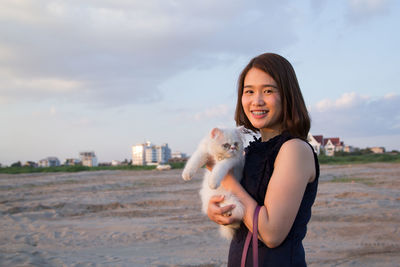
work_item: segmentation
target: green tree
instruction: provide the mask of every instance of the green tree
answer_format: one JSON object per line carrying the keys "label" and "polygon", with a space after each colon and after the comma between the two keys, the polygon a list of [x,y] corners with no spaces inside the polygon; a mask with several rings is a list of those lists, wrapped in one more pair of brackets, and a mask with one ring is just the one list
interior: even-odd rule
{"label": "green tree", "polygon": [[12,162],[11,167],[21,167],[22,165],[20,161],[17,162],[13,163]]}

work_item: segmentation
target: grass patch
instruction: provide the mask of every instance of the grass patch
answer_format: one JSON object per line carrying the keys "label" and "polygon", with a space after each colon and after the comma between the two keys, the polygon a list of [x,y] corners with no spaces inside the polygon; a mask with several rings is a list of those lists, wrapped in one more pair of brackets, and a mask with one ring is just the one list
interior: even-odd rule
{"label": "grass patch", "polygon": [[366,154],[364,155],[346,155],[334,156],[330,157],[330,156],[321,155],[318,157],[319,159],[320,164],[358,164],[378,162],[383,162],[396,163],[400,162],[400,154]]}
{"label": "grass patch", "polygon": [[31,173],[38,173],[61,172],[76,172],[89,171],[112,170],[152,170],[156,168],[156,166],[143,166],[129,165],[127,166],[99,166],[95,167],[79,166],[68,166],[46,167],[41,167],[37,168],[31,167],[12,167],[0,168],[0,173],[14,174]]}
{"label": "grass patch", "polygon": [[187,162],[172,162],[174,163],[169,163],[169,165],[170,165],[172,169],[183,169],[186,163]]}

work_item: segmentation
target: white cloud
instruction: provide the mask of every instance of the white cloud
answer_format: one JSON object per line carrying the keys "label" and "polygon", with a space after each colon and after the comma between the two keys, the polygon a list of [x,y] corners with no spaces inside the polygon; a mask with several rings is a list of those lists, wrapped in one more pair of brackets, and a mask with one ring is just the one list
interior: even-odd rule
{"label": "white cloud", "polygon": [[392,93],[382,97],[376,97],[364,96],[353,92],[351,93],[346,93],[336,100],[328,99],[323,100],[317,103],[314,108],[311,108],[312,126],[312,130],[314,134],[321,133],[327,135],[335,135],[353,137],[361,137],[381,135],[396,135],[400,134],[400,95]]}
{"label": "white cloud", "polygon": [[321,112],[339,109],[349,109],[363,104],[369,100],[370,98],[367,96],[363,96],[358,94],[354,92],[349,92],[351,93],[345,93],[339,98],[335,100],[328,99],[324,99],[318,102],[316,105],[317,110]]}
{"label": "white cloud", "polygon": [[[0,96],[5,97],[19,94],[19,101],[34,99],[43,88],[51,87],[55,90],[60,87],[69,101],[87,103],[91,105],[110,106],[156,101],[162,98],[159,88],[160,84],[181,71],[202,66],[221,63],[221,53],[229,60],[242,56],[252,56],[266,50],[280,49],[296,41],[292,12],[286,8],[286,2],[268,1],[171,1],[155,0],[143,1],[107,0],[84,2],[75,0],[69,1],[21,1],[5,0],[0,2],[0,75]],[[43,94],[42,98],[57,98],[60,94]],[[284,24],[281,20],[282,16],[287,17]],[[268,20],[264,19],[268,12]],[[275,27],[279,22],[279,29]]]}

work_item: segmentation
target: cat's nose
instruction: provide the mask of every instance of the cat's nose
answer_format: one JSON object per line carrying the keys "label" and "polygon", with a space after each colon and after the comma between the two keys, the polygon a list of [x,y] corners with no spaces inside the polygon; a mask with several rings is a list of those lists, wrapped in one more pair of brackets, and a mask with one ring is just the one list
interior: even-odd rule
{"label": "cat's nose", "polygon": [[238,148],[235,146],[231,146],[231,150],[236,150]]}

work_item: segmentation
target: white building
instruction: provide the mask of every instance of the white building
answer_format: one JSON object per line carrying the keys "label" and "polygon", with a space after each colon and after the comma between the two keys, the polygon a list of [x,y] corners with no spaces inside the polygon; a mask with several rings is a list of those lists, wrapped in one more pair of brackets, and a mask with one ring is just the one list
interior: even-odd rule
{"label": "white building", "polygon": [[323,136],[321,135],[315,135],[315,136],[310,133],[309,132],[307,139],[307,140],[313,148],[316,154],[318,155],[320,154],[322,149],[323,149],[323,143],[322,145],[323,140]]}
{"label": "white building", "polygon": [[335,152],[339,152],[343,151],[348,152],[353,152],[354,150],[355,149],[349,146],[346,149],[346,147],[339,137],[328,138],[324,138],[323,135],[313,135],[309,133],[307,139],[307,140],[313,148],[317,155],[319,155],[322,151],[327,156],[334,156]]}
{"label": "white building", "polygon": [[168,162],[171,157],[171,151],[167,143],[160,146],[154,145],[149,141],[144,144],[140,144],[132,146],[132,165],[153,165],[164,164]]}
{"label": "white building", "polygon": [[80,158],[83,166],[94,167],[98,166],[98,163],[97,158],[94,152],[95,151],[87,151],[83,152],[80,152]]}
{"label": "white building", "polygon": [[116,160],[112,160],[111,162],[111,166],[120,166],[121,165],[121,161]]}
{"label": "white building", "polygon": [[143,144],[139,145],[132,146],[132,165],[145,165],[145,154],[146,146]]}
{"label": "white building", "polygon": [[377,154],[381,154],[385,153],[385,148],[383,147],[371,147],[370,149],[373,153]]}
{"label": "white building", "polygon": [[172,157],[173,158],[178,159],[182,159],[187,158],[187,155],[184,153],[182,153],[178,151],[174,152],[173,151],[171,155]]}
{"label": "white building", "polygon": [[340,139],[339,137],[335,137],[333,138],[324,138],[324,145],[325,155],[328,156],[334,156],[335,154],[335,152],[340,152],[344,150],[344,144]]}
{"label": "white building", "polygon": [[53,167],[60,166],[60,162],[58,158],[56,157],[47,157],[47,158],[40,160],[39,159],[38,166],[41,167]]}

